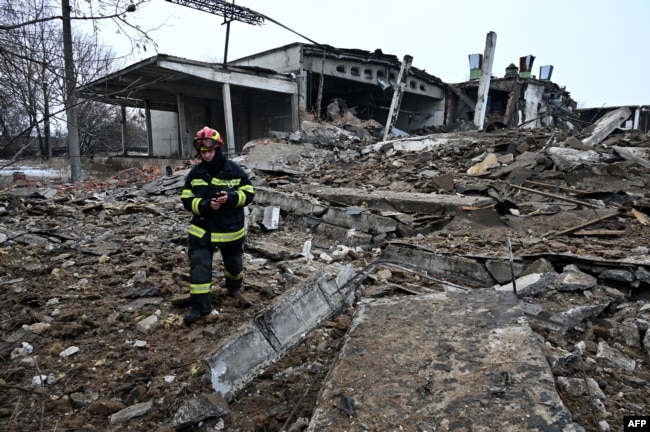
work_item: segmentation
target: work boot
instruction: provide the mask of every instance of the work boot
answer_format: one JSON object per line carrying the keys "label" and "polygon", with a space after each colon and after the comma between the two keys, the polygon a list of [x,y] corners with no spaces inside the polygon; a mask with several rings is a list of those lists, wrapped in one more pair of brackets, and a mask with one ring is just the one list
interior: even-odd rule
{"label": "work boot", "polygon": [[212,309],[211,305],[212,301],[212,293],[207,293],[205,294],[190,294],[190,309],[189,313],[184,316],[184,320],[185,324],[189,325],[194,323],[210,313]]}

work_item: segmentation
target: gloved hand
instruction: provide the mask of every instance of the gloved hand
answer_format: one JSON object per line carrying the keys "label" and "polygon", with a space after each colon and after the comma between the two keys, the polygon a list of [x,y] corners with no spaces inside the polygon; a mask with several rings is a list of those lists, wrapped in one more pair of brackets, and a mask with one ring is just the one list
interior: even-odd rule
{"label": "gloved hand", "polygon": [[216,197],[211,199],[210,202],[210,206],[212,210],[216,211],[227,202],[229,197],[227,192],[225,191],[220,191],[216,196]]}

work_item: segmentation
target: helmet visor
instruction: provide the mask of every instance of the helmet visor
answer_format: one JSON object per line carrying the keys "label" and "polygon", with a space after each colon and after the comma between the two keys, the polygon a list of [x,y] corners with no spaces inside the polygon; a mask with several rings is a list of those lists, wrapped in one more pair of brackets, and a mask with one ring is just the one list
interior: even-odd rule
{"label": "helmet visor", "polygon": [[203,138],[205,139],[199,139],[195,141],[195,147],[199,149],[200,151],[211,150],[215,149],[220,146],[220,142],[219,141],[207,138]]}

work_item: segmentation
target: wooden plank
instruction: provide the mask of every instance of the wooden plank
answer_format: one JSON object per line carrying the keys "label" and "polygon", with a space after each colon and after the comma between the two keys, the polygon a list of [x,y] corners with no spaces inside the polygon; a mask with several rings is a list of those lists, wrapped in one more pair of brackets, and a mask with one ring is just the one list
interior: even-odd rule
{"label": "wooden plank", "polygon": [[529,180],[525,180],[524,183],[534,186],[546,188],[548,189],[559,190],[564,192],[581,194],[585,194],[590,193],[587,191],[579,190],[566,187],[557,186],[552,184],[545,183],[534,181]]}
{"label": "wooden plank", "polygon": [[647,215],[633,208],[632,208],[631,212],[643,226],[649,226],[650,224],[650,220]]}
{"label": "wooden plank", "polygon": [[621,236],[625,235],[626,231],[624,230],[607,230],[603,229],[601,230],[580,230],[573,233],[573,235],[580,236],[590,236],[594,237],[607,236]]}
{"label": "wooden plank", "polygon": [[597,223],[611,218],[621,214],[618,212],[613,212],[613,213],[591,220],[579,225],[565,230],[554,232],[547,233],[545,236],[554,236],[568,234],[572,233],[586,227],[593,225]]}
{"label": "wooden plank", "polygon": [[452,84],[448,84],[448,88],[454,93],[466,104],[473,110],[475,109],[476,103],[470,98],[466,95],[458,88]]}
{"label": "wooden plank", "polygon": [[599,208],[600,206],[582,201],[577,200],[558,195],[540,191],[512,184],[510,184],[511,187],[533,193],[554,198],[560,200],[591,208]]}

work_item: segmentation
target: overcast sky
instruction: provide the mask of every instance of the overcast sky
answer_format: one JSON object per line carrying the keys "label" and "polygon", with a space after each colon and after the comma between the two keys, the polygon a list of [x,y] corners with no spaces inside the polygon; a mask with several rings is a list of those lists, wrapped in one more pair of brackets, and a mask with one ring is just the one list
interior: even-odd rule
{"label": "overcast sky", "polygon": [[[336,47],[372,51],[378,48],[401,59],[407,54],[413,57],[413,66],[452,84],[469,80],[468,54],[484,53],[487,33],[494,31],[497,36],[493,70],[493,76],[503,76],[509,63],[519,64],[519,56],[534,55],[533,74],[538,75],[540,66],[554,65],[552,81],[568,90],[581,108],[590,107],[650,104],[650,87],[647,77],[650,67],[650,0],[546,0],[542,1],[488,0],[237,0],[235,4],[262,13],[292,30],[288,30],[270,21],[258,27],[234,21],[231,25],[227,60],[232,60],[295,42],[315,42]],[[158,52],[194,60],[220,62],[224,59],[226,28],[221,17],[162,0],[151,0],[150,4],[136,13],[137,23],[144,29],[163,26],[149,34],[158,43]],[[109,43],[118,52],[130,51],[123,38],[113,35]],[[152,56],[155,52],[135,54],[131,62]]]}

